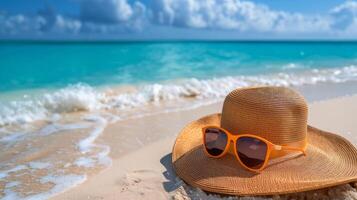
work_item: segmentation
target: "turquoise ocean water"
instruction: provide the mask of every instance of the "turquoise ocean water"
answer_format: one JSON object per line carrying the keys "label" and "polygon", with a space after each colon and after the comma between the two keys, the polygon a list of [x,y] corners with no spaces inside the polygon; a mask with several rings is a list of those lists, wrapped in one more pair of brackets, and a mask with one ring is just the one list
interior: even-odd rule
{"label": "turquoise ocean water", "polygon": [[[290,42],[286,41],[274,42],[167,42],[39,42],[32,41],[16,42],[8,42],[2,41],[0,47],[0,126],[30,122],[47,118],[52,115],[80,110],[91,111],[95,110],[133,108],[142,106],[152,102],[181,99],[187,97],[195,97],[200,100],[223,98],[230,90],[240,87],[255,85],[270,85],[291,86],[314,85],[320,83],[338,83],[357,80],[357,42]],[[120,87],[129,87],[134,88],[135,92],[125,93],[117,93],[108,95],[108,89],[117,91]]]}
{"label": "turquoise ocean water", "polygon": [[357,42],[351,42],[212,42],[175,42],[159,43],[141,42],[137,43],[133,42],[127,43],[111,42],[0,42],[0,92],[39,88],[58,88],[81,82],[94,86],[110,84],[130,84],[153,83],[174,79],[191,78],[205,79],[215,77],[243,75],[254,75],[286,71],[313,69],[337,68],[357,64]]}

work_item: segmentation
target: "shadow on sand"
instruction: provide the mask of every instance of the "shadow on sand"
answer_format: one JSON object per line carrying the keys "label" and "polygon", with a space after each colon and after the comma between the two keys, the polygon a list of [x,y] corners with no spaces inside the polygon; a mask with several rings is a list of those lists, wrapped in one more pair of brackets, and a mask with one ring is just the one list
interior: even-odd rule
{"label": "shadow on sand", "polygon": [[166,171],[163,172],[163,175],[166,179],[167,180],[163,182],[163,186],[166,192],[171,192],[179,188],[181,185],[180,181],[177,181],[177,177],[172,166],[172,154],[170,153],[160,159],[160,163],[165,167]]}

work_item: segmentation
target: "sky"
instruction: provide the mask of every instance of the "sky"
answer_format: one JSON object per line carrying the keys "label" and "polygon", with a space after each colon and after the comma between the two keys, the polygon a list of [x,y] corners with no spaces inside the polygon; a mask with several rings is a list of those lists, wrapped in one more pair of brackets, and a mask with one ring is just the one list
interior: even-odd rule
{"label": "sky", "polygon": [[59,0],[0,0],[0,39],[47,39],[64,40],[68,39],[79,40],[150,40],[175,39],[223,40],[286,39],[307,39],[332,40],[357,39],[357,0],[300,0],[296,1],[282,0]]}

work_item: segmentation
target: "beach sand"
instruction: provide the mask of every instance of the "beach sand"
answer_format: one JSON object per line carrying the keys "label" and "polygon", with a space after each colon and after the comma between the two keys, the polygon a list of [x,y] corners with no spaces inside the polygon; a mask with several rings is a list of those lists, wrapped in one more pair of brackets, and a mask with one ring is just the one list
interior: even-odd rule
{"label": "beach sand", "polygon": [[[109,143],[113,160],[112,166],[100,173],[92,176],[83,184],[56,196],[52,199],[179,199],[220,199],[219,195],[208,195],[200,190],[189,186],[176,177],[171,165],[171,152],[176,136],[185,125],[191,121],[211,113],[220,112],[222,103],[217,103],[212,105],[200,107],[192,110],[160,114],[141,118],[122,121],[116,123],[108,126],[105,130],[104,134],[98,139],[98,143],[104,142]],[[313,103],[309,104],[309,124],[324,130],[342,135],[353,143],[357,148],[357,96],[347,96]],[[296,194],[267,197],[263,198],[283,199],[305,197],[318,199],[323,198],[357,199],[357,182],[326,189]],[[247,197],[243,199],[251,199]]]}

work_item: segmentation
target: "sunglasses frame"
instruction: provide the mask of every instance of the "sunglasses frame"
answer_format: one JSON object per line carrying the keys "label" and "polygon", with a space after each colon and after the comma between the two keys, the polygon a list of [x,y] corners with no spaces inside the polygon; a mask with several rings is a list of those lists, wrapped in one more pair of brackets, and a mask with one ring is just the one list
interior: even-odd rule
{"label": "sunglasses frame", "polygon": [[[272,151],[298,151],[302,152],[305,157],[306,153],[305,148],[301,148],[293,147],[282,145],[277,145],[263,138],[256,135],[248,134],[233,135],[233,134],[223,128],[216,126],[207,126],[202,128],[202,135],[205,152],[209,157],[216,158],[220,158],[222,157],[228,152],[229,148],[231,142],[233,142],[234,148],[234,153],[238,161],[242,166],[248,170],[253,172],[260,173],[267,165]],[[267,150],[264,162],[262,166],[258,169],[254,169],[247,166],[243,163],[239,157],[237,149],[237,144],[236,144],[239,138],[241,138],[242,137],[248,137],[252,138],[257,139],[263,142],[267,145]],[[227,143],[223,152],[219,155],[215,156],[210,154],[207,150],[205,140],[205,131],[210,128],[213,128],[218,129],[224,132],[227,136]]]}

